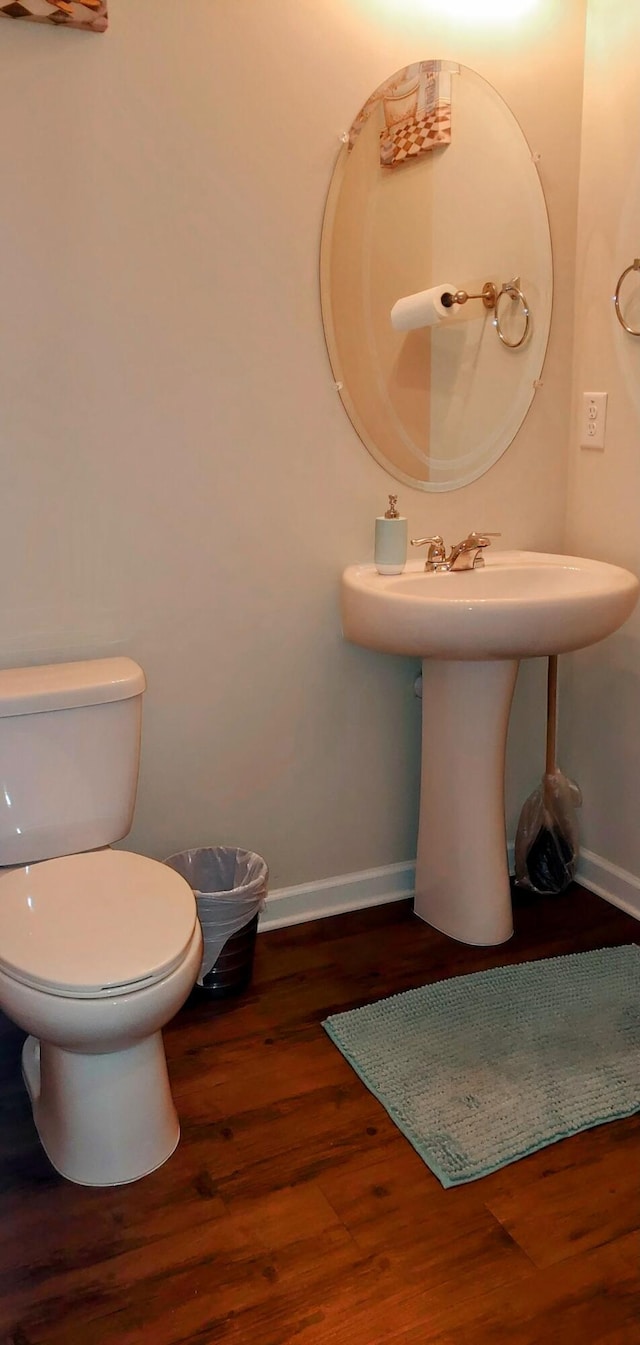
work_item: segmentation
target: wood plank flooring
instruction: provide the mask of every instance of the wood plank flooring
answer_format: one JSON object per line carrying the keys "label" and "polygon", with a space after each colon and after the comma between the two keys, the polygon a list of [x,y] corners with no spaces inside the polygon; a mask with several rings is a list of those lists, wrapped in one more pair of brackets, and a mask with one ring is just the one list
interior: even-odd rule
{"label": "wood plank flooring", "polygon": [[453,943],[416,920],[407,902],[259,936],[253,985],[241,999],[222,1003],[193,998],[164,1033],[173,1089],[182,1124],[182,1143],[166,1166],[134,1186],[99,1191],[72,1186],[52,1171],[37,1141],[19,1072],[20,1032],[0,1017],[0,1340],[3,1345],[233,1345],[507,1345],[640,1345],[640,1116],[603,1126],[557,1144],[478,1182],[445,1192],[338,1052],[319,1025],[328,1014],[436,979],[517,961],[639,940],[639,924],[576,886],[559,899],[517,899],[515,938],[500,949],[472,949]]}

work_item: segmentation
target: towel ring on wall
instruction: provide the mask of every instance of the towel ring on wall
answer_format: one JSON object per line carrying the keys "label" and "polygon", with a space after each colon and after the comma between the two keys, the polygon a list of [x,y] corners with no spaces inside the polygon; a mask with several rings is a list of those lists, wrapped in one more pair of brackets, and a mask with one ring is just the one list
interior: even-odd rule
{"label": "towel ring on wall", "polygon": [[616,314],[618,320],[625,331],[634,336],[640,336],[640,330],[632,328],[624,319],[621,309],[620,300],[620,292],[623,281],[630,272],[635,271],[640,271],[640,258],[635,258],[632,264],[627,267],[621,274],[618,280],[614,297],[614,302]]}
{"label": "towel ring on wall", "polygon": [[[527,338],[530,328],[530,310],[526,299],[520,287],[520,278],[516,276],[514,280],[504,283],[496,298],[495,311],[493,322],[500,340],[508,348],[515,349],[523,345]],[[519,302],[522,306],[525,323],[524,330],[519,340],[515,341],[509,341],[503,332],[500,324],[498,306],[500,301],[507,294],[513,302]]]}

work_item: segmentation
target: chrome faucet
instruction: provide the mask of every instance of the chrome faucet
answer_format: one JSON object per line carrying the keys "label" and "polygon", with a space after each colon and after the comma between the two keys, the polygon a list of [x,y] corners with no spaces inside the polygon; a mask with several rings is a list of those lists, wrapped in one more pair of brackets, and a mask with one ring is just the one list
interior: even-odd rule
{"label": "chrome faucet", "polygon": [[426,572],[449,572],[475,569],[484,565],[483,550],[490,545],[492,538],[499,537],[500,533],[479,533],[472,531],[461,541],[453,546],[447,556],[442,536],[419,539],[411,539],[411,546],[428,546],[425,568]]}

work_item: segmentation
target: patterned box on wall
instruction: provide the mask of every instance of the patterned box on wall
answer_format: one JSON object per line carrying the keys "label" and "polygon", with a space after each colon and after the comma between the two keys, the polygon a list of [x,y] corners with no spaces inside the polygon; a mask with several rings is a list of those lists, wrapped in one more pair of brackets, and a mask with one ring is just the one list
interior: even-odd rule
{"label": "patterned box on wall", "polygon": [[23,0],[13,0],[13,3],[0,3],[0,16],[17,19],[22,19],[99,32],[106,31],[108,24],[107,0]]}

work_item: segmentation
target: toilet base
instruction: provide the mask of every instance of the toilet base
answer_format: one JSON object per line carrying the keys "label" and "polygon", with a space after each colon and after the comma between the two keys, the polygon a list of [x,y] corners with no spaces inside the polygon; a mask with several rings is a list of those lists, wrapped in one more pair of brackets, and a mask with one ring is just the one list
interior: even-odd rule
{"label": "toilet base", "polygon": [[40,1140],[53,1167],[68,1180],[85,1186],[114,1186],[132,1182],[159,1168],[171,1155],[179,1142],[180,1128],[170,1090],[162,1035],[160,1031],[126,1049],[112,1053],[84,1055],[27,1036],[22,1053],[22,1070]]}

